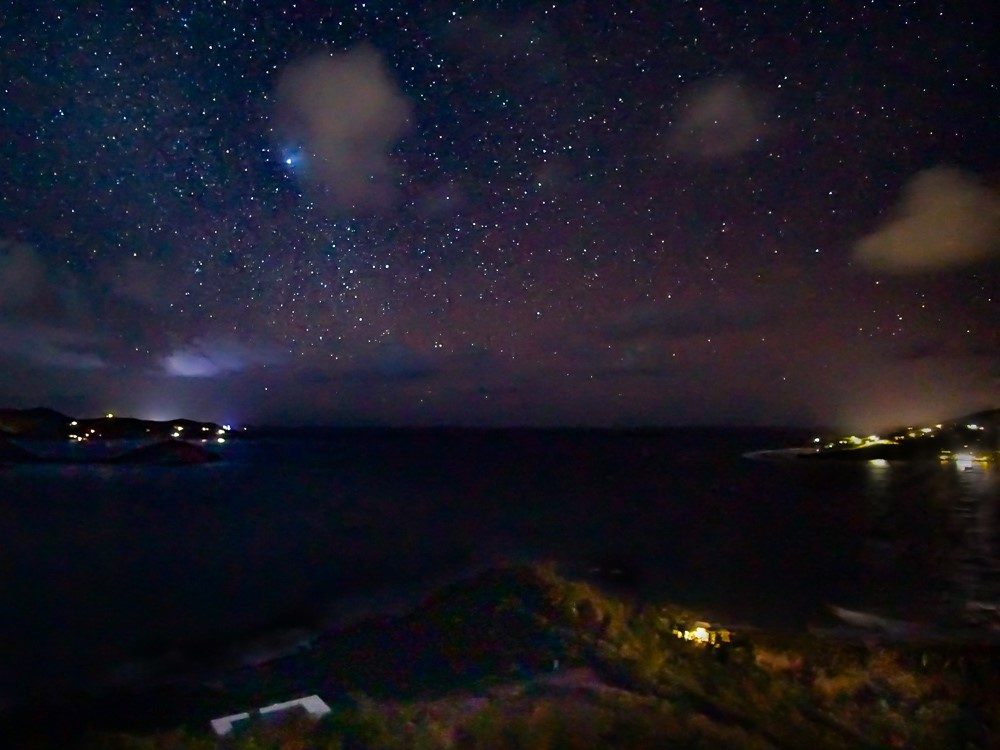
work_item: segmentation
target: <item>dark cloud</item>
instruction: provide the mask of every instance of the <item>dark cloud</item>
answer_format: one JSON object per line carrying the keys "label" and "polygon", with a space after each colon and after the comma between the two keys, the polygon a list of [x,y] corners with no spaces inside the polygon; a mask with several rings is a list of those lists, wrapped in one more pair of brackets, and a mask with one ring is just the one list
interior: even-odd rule
{"label": "dark cloud", "polygon": [[101,369],[107,366],[106,358],[100,351],[104,342],[100,337],[69,328],[24,321],[0,322],[0,353],[19,361],[40,367],[75,370],[90,370]]}
{"label": "dark cloud", "polygon": [[536,46],[541,44],[544,38],[537,24],[533,23],[528,19],[506,22],[481,14],[470,14],[451,21],[447,26],[446,37],[451,46],[468,56],[486,59],[506,59],[530,54]]}
{"label": "dark cloud", "polygon": [[737,78],[723,78],[692,85],[676,109],[667,140],[669,150],[690,157],[707,160],[723,159],[757,148],[767,132],[767,107],[761,95]]}
{"label": "dark cloud", "polygon": [[449,181],[444,183],[427,187],[414,195],[413,204],[416,215],[427,219],[444,217],[453,215],[466,206],[467,198],[463,188],[455,181]]}
{"label": "dark cloud", "polygon": [[43,263],[34,249],[28,245],[0,239],[0,309],[19,308],[33,302],[40,291],[45,280],[45,271]]}
{"label": "dark cloud", "polygon": [[105,267],[103,274],[110,291],[118,298],[155,310],[165,310],[180,297],[183,277],[179,274],[170,273],[164,265],[155,261],[130,257],[120,263]]}
{"label": "dark cloud", "polygon": [[0,354],[8,359],[36,367],[77,370],[101,369],[108,364],[102,351],[104,337],[90,332],[92,317],[79,281],[67,273],[50,271],[40,254],[30,245],[0,240],[0,310],[4,314],[0,321]]}
{"label": "dark cloud", "polygon": [[706,333],[749,330],[774,321],[781,317],[783,310],[783,302],[774,296],[765,296],[746,292],[740,295],[713,294],[699,295],[676,301],[666,301],[656,306],[649,306],[625,313],[607,326],[608,335],[615,341],[626,342],[655,337],[682,337]]}
{"label": "dark cloud", "polygon": [[1000,192],[983,184],[972,174],[951,167],[936,167],[918,173],[904,187],[899,202],[891,211],[891,217],[871,233],[858,240],[854,247],[854,258],[871,269],[903,274],[925,272],[967,265],[995,256],[1000,248]]}
{"label": "dark cloud", "polygon": [[430,356],[402,343],[394,342],[379,345],[352,366],[338,372],[332,373],[331,380],[337,380],[341,382],[366,382],[377,383],[415,381],[429,378],[439,373],[441,369],[439,364],[434,362]]}
{"label": "dark cloud", "polygon": [[367,43],[338,54],[317,54],[292,63],[281,73],[276,86],[275,132],[280,150],[289,166],[315,187],[321,203],[332,210],[364,213],[377,212],[391,207],[397,199],[398,184],[402,178],[401,166],[390,156],[391,149],[410,124],[412,106],[400,90],[378,52]]}
{"label": "dark cloud", "polygon": [[525,9],[516,19],[506,18],[497,13],[476,13],[449,19],[442,36],[464,76],[470,79],[481,76],[487,76],[492,85],[518,101],[520,105],[530,107],[532,102],[547,107],[547,96],[557,94],[565,83],[573,78],[565,43],[560,35],[546,21],[543,14],[531,9]]}

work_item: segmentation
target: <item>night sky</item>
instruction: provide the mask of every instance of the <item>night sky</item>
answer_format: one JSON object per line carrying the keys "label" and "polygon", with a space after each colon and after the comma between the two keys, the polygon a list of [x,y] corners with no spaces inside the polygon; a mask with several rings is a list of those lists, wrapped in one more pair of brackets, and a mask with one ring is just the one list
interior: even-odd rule
{"label": "night sky", "polygon": [[691,3],[259,3],[217,2],[4,4],[0,28],[0,406],[47,405],[82,417],[110,412],[162,419],[180,416],[243,423],[550,425],[768,424],[870,426],[955,415],[1000,401],[998,114],[992,3],[823,4]]}

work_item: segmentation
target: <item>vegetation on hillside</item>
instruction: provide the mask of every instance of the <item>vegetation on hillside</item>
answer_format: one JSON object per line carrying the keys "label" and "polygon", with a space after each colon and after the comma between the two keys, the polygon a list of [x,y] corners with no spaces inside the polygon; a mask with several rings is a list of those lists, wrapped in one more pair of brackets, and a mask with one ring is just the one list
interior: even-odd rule
{"label": "vegetation on hillside", "polygon": [[[696,614],[671,606],[634,603],[608,595],[587,583],[566,580],[547,567],[510,567],[490,572],[440,591],[407,616],[368,622],[319,641],[312,650],[223,678],[208,705],[191,709],[183,728],[142,736],[105,732],[90,738],[88,747],[136,750],[222,747],[237,750],[329,748],[661,748],[856,748],[860,747],[985,748],[1000,734],[1000,688],[997,647],[920,643],[893,646],[872,641],[829,640],[815,635],[731,631],[705,622]],[[334,710],[319,721],[292,714],[279,721],[258,721],[222,740],[210,734],[207,717],[313,693],[323,696]]]}

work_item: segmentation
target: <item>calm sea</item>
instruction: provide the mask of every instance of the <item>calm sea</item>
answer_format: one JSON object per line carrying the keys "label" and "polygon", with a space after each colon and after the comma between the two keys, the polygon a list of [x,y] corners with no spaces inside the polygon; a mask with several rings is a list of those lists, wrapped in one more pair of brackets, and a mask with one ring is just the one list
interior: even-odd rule
{"label": "calm sea", "polygon": [[194,662],[269,633],[291,628],[320,629],[351,608],[378,607],[470,570],[504,560],[551,560],[642,597],[660,597],[701,607],[726,620],[793,627],[824,621],[826,603],[914,619],[934,619],[971,601],[998,601],[997,527],[998,475],[995,467],[963,471],[952,465],[772,462],[743,459],[744,452],[790,444],[805,436],[763,431],[672,430],[652,433],[562,432],[354,432],[230,443],[220,464],[180,468],[101,466],[0,468],[0,705],[40,694],[123,678],[134,665],[171,657]]}

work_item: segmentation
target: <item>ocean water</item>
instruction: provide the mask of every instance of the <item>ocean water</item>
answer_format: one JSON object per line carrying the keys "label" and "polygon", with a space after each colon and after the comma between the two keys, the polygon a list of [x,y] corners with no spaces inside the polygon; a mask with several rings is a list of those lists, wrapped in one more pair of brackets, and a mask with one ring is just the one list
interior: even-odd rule
{"label": "ocean water", "polygon": [[921,621],[947,618],[971,602],[996,603],[1000,595],[997,537],[998,473],[994,466],[963,471],[953,465],[754,461],[743,453],[791,444],[805,436],[773,431],[673,430],[643,433],[511,431],[357,432],[230,442],[218,464],[191,467],[33,466],[0,467],[0,706],[148,674],[141,665],[210,662],[277,632],[315,632],[349,612],[398,604],[443,581],[501,561],[550,560],[640,598],[663,598],[705,609],[725,620],[792,628],[823,621],[828,603]]}

